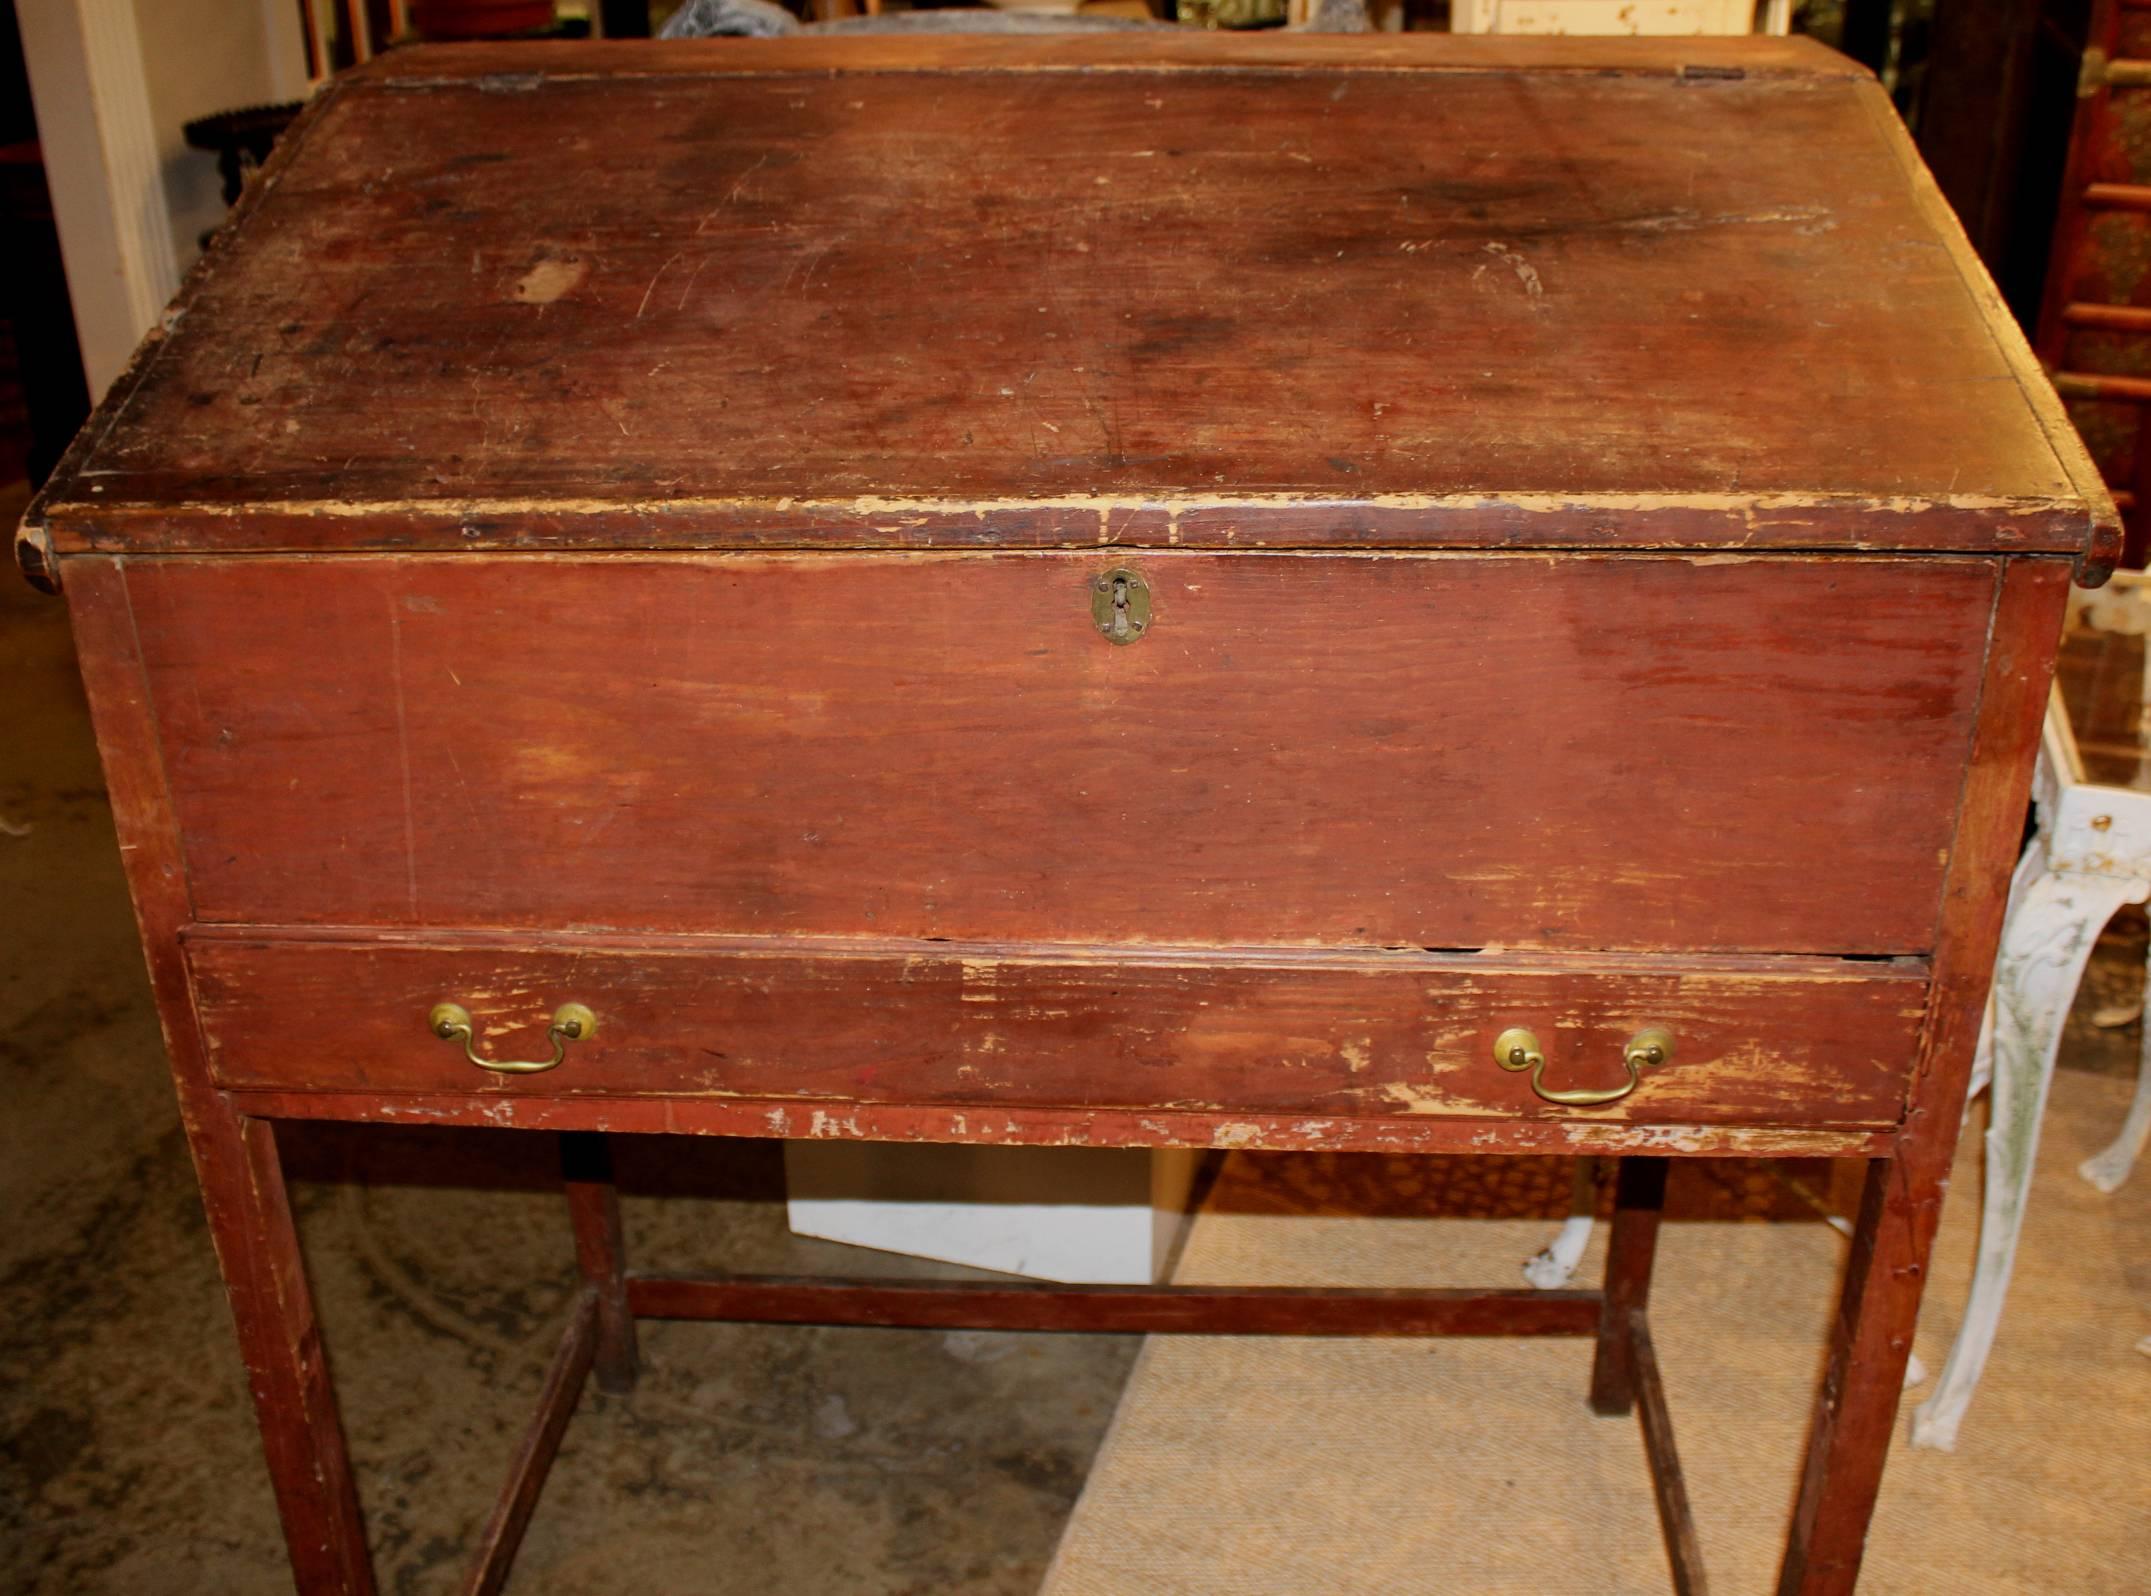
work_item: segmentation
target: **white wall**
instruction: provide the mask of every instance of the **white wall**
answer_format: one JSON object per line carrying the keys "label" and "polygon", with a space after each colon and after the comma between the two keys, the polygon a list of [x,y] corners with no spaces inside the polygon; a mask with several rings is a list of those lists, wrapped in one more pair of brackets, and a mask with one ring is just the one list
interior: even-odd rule
{"label": "white wall", "polygon": [[[304,60],[272,61],[264,0],[133,0],[143,55],[151,115],[177,254],[182,269],[196,257],[200,235],[218,224],[225,212],[214,155],[188,148],[181,132],[186,122],[205,115],[304,95]],[[297,16],[297,0],[267,0],[267,4]]]}
{"label": "white wall", "polygon": [[223,214],[214,156],[186,149],[181,129],[194,116],[304,93],[304,62],[296,58],[296,0],[15,0],[49,185],[90,392],[100,397],[175,291],[180,272],[197,254],[199,236]]}

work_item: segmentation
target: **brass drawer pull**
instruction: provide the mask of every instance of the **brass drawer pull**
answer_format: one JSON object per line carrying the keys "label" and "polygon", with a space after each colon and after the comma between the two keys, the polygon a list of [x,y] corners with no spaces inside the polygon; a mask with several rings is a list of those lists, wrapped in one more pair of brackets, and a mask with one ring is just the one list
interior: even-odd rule
{"label": "brass drawer pull", "polygon": [[1562,1106],[1584,1107],[1599,1106],[1622,1100],[1636,1089],[1642,1069],[1669,1063],[1674,1051],[1674,1039],[1670,1031],[1656,1026],[1643,1029],[1629,1040],[1622,1051],[1628,1077],[1624,1085],[1603,1089],[1551,1090],[1542,1083],[1546,1059],[1534,1032],[1520,1028],[1504,1030],[1493,1045],[1496,1062],[1507,1071],[1530,1070],[1530,1087],[1543,1100]]}
{"label": "brass drawer pull", "polygon": [[438,1038],[451,1042],[460,1041],[469,1061],[482,1069],[505,1074],[534,1074],[550,1070],[563,1063],[568,1043],[588,1039],[596,1031],[597,1021],[593,1011],[579,1003],[565,1003],[555,1013],[547,1035],[554,1048],[550,1060],[498,1061],[480,1057],[475,1050],[474,1022],[468,1010],[455,1003],[441,1002],[429,1012],[428,1026]]}

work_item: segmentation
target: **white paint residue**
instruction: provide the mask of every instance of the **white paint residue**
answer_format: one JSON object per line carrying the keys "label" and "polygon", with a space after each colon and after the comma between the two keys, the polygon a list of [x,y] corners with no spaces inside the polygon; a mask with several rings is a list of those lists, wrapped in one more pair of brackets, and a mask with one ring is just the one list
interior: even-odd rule
{"label": "white paint residue", "polygon": [[578,255],[543,257],[528,270],[515,286],[513,297],[520,303],[543,305],[556,301],[582,283],[589,273],[588,263]]}
{"label": "white paint residue", "polygon": [[858,1432],[859,1426],[849,1413],[847,1404],[841,1394],[832,1393],[819,1404],[814,1415],[813,1426],[817,1436],[826,1440],[842,1440]]}
{"label": "white paint residue", "polygon": [[1522,286],[1527,298],[1535,301],[1543,298],[1545,291],[1539,272],[1522,253],[1501,242],[1490,242],[1482,247],[1485,252],[1508,264]]}

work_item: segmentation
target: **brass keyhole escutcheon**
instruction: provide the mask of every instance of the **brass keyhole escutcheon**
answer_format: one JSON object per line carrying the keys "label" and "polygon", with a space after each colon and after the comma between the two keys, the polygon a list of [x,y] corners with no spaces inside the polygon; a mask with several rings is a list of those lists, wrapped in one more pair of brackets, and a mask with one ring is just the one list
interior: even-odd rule
{"label": "brass keyhole escutcheon", "polygon": [[1138,573],[1126,568],[1117,568],[1093,578],[1090,606],[1097,629],[1116,646],[1130,644],[1140,639],[1151,623],[1151,595],[1148,585]]}

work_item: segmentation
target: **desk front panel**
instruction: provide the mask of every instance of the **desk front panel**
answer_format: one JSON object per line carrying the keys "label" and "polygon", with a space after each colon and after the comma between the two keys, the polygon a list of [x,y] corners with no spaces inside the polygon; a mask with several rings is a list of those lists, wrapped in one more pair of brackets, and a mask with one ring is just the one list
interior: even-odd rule
{"label": "desk front panel", "polygon": [[[1997,566],[1975,558],[1227,554],[1106,551],[1054,554],[143,559],[125,572],[198,922],[929,939],[1083,945],[1910,956],[1929,952],[1968,759]],[[1139,641],[1114,645],[1093,618],[1097,583],[1120,570],[1143,583],[1151,610]]]}

